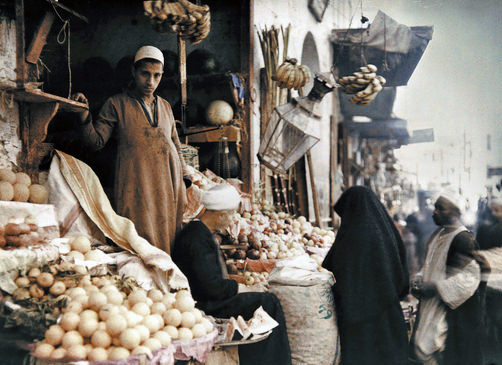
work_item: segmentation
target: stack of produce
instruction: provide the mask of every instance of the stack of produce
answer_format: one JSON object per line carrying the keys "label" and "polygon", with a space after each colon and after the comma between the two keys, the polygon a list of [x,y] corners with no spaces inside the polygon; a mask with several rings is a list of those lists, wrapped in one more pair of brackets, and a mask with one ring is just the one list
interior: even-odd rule
{"label": "stack of produce", "polygon": [[386,82],[385,78],[376,74],[377,70],[376,66],[369,64],[368,65],[361,67],[359,72],[355,72],[350,76],[341,77],[338,81],[343,91],[348,94],[355,94],[349,101],[354,104],[361,105],[367,104],[374,100],[378,94],[383,88]]}
{"label": "stack of produce", "polygon": [[189,40],[194,45],[200,43],[210,33],[210,15],[209,6],[206,5],[202,6],[196,5],[186,0],[172,1],[160,0],[154,1],[143,1],[145,13],[151,20],[155,30],[162,32],[167,31],[180,34],[182,39]]}
{"label": "stack of produce", "polygon": [[247,258],[253,260],[281,259],[298,256],[306,253],[320,265],[325,254],[334,241],[334,232],[314,227],[302,216],[294,219],[283,212],[278,213],[272,212],[266,216],[256,208],[251,212],[245,212],[242,216],[238,215],[237,220],[238,235],[236,237],[229,234],[217,237],[223,249],[227,261],[227,269],[230,274],[243,275],[247,284],[251,285],[257,282],[265,281],[268,275],[265,271],[260,273],[246,271],[242,272],[238,270],[240,262]]}
{"label": "stack of produce", "polygon": [[277,69],[271,79],[275,80],[280,88],[285,88],[299,90],[309,82],[311,78],[310,69],[306,65],[297,64],[297,60],[294,58],[287,58]]}
{"label": "stack of produce", "polygon": [[45,204],[48,200],[48,191],[44,186],[37,184],[32,184],[31,179],[28,175],[22,172],[15,173],[8,169],[0,169],[0,200],[5,201],[32,202],[30,203]]}
{"label": "stack of produce", "polygon": [[[46,331],[44,340],[36,344],[35,356],[50,359],[63,359],[100,361],[125,359],[132,355],[143,354],[150,356],[157,350],[167,346],[175,339],[190,339],[203,336],[213,330],[213,324],[195,307],[195,303],[188,291],[180,291],[175,294],[171,293],[164,294],[155,288],[148,292],[136,286],[128,295],[107,277],[81,281],[78,286],[70,289],[65,293],[70,301],[65,308],[59,324],[53,325]],[[134,281],[129,278],[129,285]]]}
{"label": "stack of produce", "polygon": [[53,314],[63,313],[57,324],[52,324],[45,332],[44,339],[36,344],[34,355],[39,358],[55,360],[86,360],[97,361],[125,359],[132,355],[143,354],[150,356],[156,351],[170,345],[172,340],[188,340],[203,336],[213,331],[213,325],[195,305],[195,301],[187,290],[164,294],[160,290],[154,289],[147,291],[139,287],[133,278],[125,278],[109,275],[92,277],[85,266],[68,261],[86,260],[100,254],[91,249],[90,241],[85,237],[75,237],[70,242],[71,250],[59,264],[53,264],[40,268],[33,268],[25,275],[17,277],[15,281],[18,286],[12,296],[16,303],[26,308],[49,308]]}
{"label": "stack of produce", "polygon": [[0,223],[0,248],[4,248],[8,249],[25,247],[33,245],[45,243],[45,235],[42,229],[36,224],[36,220],[32,217],[27,217],[23,219],[10,218],[8,223],[5,226]]}

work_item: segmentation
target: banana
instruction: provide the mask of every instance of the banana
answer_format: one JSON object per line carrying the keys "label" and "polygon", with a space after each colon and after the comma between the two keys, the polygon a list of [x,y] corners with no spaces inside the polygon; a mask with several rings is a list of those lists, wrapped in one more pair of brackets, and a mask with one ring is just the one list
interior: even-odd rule
{"label": "banana", "polygon": [[291,64],[284,62],[286,63],[282,63],[276,70],[275,73],[272,77],[273,80],[278,81],[282,80],[284,77],[287,67]]}
{"label": "banana", "polygon": [[356,84],[365,85],[371,82],[371,81],[372,80],[363,78],[359,78],[357,79],[353,82],[351,83]]}
{"label": "banana", "polygon": [[360,104],[364,105],[367,104],[368,104],[375,99],[378,94],[379,93],[374,93],[366,97],[362,100],[361,99]]}
{"label": "banana", "polygon": [[366,73],[368,74],[364,74],[364,79],[369,80],[370,80],[376,77],[376,73]]}
{"label": "banana", "polygon": [[300,88],[304,86],[304,76],[303,72],[300,67],[296,67],[295,70],[295,81],[293,87],[295,90],[299,90]]}
{"label": "banana", "polygon": [[291,63],[287,61],[284,62],[285,66],[285,72],[282,76],[283,81],[286,81],[288,78],[290,71],[294,69],[294,65]]}
{"label": "banana", "polygon": [[194,13],[190,13],[196,18],[197,22],[199,22],[200,23],[203,18],[203,14],[199,12],[192,12]]}
{"label": "banana", "polygon": [[386,81],[382,76],[376,74],[377,67],[371,64],[359,68],[359,71],[353,72],[353,74],[349,76],[345,76],[338,79],[339,87],[347,94],[354,94],[349,100],[352,104],[362,105],[367,104],[374,100],[383,87]]}
{"label": "banana", "polygon": [[293,86],[295,78],[295,74],[296,75],[294,67],[288,72],[288,77],[286,82],[285,83],[285,87],[289,89],[291,89]]}
{"label": "banana", "polygon": [[311,74],[310,70],[307,66],[303,65],[299,65],[299,67],[302,72],[304,78],[304,82],[302,86],[302,87],[306,85],[311,79]]}
{"label": "banana", "polygon": [[372,94],[373,90],[373,85],[371,84],[369,84],[365,89],[356,93],[356,96],[363,98]]}
{"label": "banana", "polygon": [[178,0],[180,4],[181,5],[189,12],[198,12],[204,14],[208,13],[209,11],[209,6],[207,5],[199,6],[192,3],[187,0]]}
{"label": "banana", "polygon": [[349,99],[349,103],[350,102],[354,104],[358,104],[362,99],[359,97],[355,95],[353,97]]}
{"label": "banana", "polygon": [[153,13],[152,5],[152,1],[143,1],[144,8],[145,12],[146,15],[151,17]]}

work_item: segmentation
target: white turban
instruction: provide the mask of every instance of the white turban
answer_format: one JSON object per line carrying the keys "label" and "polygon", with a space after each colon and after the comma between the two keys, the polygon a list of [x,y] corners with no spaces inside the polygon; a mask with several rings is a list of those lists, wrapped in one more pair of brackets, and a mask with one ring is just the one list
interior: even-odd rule
{"label": "white turban", "polygon": [[212,187],[204,193],[202,199],[202,203],[207,210],[234,210],[238,208],[241,200],[240,196],[236,189],[232,186],[227,184],[219,184]]}
{"label": "white turban", "polygon": [[457,192],[459,191],[451,186],[447,186],[449,187],[444,188],[439,194],[437,198],[441,197],[447,200],[454,205],[459,209],[461,213],[464,211],[465,207],[465,201],[461,195]]}

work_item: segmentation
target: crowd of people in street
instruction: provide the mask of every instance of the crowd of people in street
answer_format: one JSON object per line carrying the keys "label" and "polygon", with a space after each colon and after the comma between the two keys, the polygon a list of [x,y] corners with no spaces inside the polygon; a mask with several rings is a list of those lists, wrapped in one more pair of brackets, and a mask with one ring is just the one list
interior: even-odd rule
{"label": "crowd of people in street", "polygon": [[[488,250],[498,250],[502,243],[499,239],[502,229],[502,200],[492,199],[490,203],[490,220],[486,221],[478,228],[477,237],[462,224],[460,197],[454,190],[446,189],[436,198],[431,216],[436,228],[427,240],[422,267],[410,277],[408,267],[409,256],[400,233],[385,207],[370,189],[355,185],[344,192],[333,208],[342,219],[335,241],[321,265],[333,273],[336,280],[333,290],[341,347],[343,365],[386,364],[473,365],[496,364],[500,342],[502,292],[490,283],[498,276],[491,271],[493,263],[482,254]],[[218,185],[205,192],[203,200],[206,210],[200,218],[189,223],[177,237],[173,250],[173,259],[187,276],[195,298],[207,313],[222,317],[242,314],[249,317],[257,307],[263,306],[279,324],[273,336],[264,342],[239,348],[241,364],[290,364],[291,360],[284,315],[278,298],[269,293],[249,293],[244,286],[228,278],[223,258],[212,233],[228,227],[239,204],[239,194],[229,185]],[[411,296],[419,300],[418,311],[411,333],[404,318],[401,303]],[[486,361],[490,342],[496,354],[489,354],[494,360]]]}
{"label": "crowd of people in street", "polygon": [[[502,292],[500,286],[500,268],[502,244],[502,199],[494,196],[488,201],[488,212],[476,228],[476,235],[462,224],[462,198],[454,189],[446,188],[434,199],[434,208],[429,210],[430,218],[409,216],[404,229],[397,230],[395,222],[373,192],[363,187],[348,188],[333,208],[341,216],[341,224],[336,239],[323,264],[325,268],[333,272],[337,281],[333,288],[340,334],[343,364],[397,364],[464,365],[500,364],[502,352]],[[399,302],[410,298],[418,299],[418,308],[410,340]],[[435,224],[434,230],[427,223],[429,218]],[[423,233],[428,230],[428,237]]]}

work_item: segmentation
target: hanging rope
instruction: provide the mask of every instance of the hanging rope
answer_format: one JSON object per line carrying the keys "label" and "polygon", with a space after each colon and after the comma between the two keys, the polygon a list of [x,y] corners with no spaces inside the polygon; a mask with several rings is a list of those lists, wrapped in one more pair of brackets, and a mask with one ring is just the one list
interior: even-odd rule
{"label": "hanging rope", "polygon": [[58,31],[57,40],[58,44],[62,45],[67,41],[67,57],[68,75],[69,79],[68,92],[68,98],[72,97],[71,96],[72,85],[71,62],[71,57],[70,48],[71,50],[70,40],[71,36],[70,21],[69,19],[63,19],[57,10],[55,6],[51,3],[53,9],[58,17],[63,23],[63,25],[59,32]]}
{"label": "hanging rope", "polygon": [[[360,58],[361,66],[365,66],[367,63],[364,53],[364,43],[363,39],[364,31],[363,28],[361,32],[360,43]],[[363,0],[360,1],[361,22],[361,27],[362,29],[362,25],[368,21],[368,18],[363,15]]]}
{"label": "hanging rope", "polygon": [[389,71],[390,69],[388,66],[387,62],[386,39],[386,17],[384,14],[384,57],[381,71]]}

